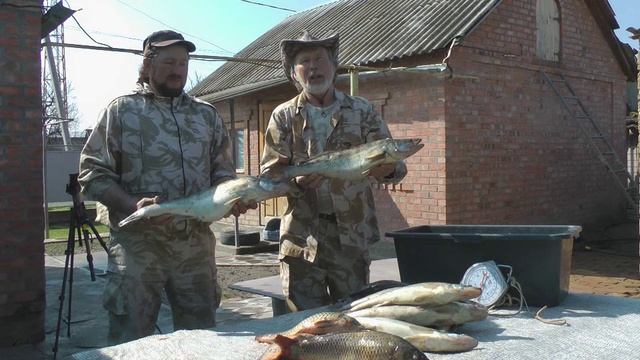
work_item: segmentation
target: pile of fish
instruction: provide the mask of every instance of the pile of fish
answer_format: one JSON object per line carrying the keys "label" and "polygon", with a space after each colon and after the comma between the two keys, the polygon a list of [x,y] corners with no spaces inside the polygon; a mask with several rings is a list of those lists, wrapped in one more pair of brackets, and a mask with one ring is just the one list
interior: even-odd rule
{"label": "pile of fish", "polygon": [[300,189],[290,184],[290,179],[302,175],[317,173],[327,177],[353,180],[367,177],[371,169],[382,164],[394,163],[404,159],[414,154],[424,146],[420,143],[421,139],[402,139],[396,140],[388,138],[367,143],[345,150],[326,152],[297,165],[282,167],[278,170],[267,172],[258,177],[252,176],[243,176],[223,182],[205,191],[187,197],[143,207],[118,223],[122,227],[134,221],[168,214],[196,218],[204,222],[211,222],[221,219],[229,214],[232,207],[240,200],[247,205],[249,201],[258,202],[286,195],[297,197],[302,194]]}
{"label": "pile of fish", "polygon": [[477,346],[478,341],[470,336],[446,331],[467,322],[483,320],[488,316],[488,309],[484,306],[467,300],[477,297],[481,294],[481,289],[465,285],[434,282],[428,282],[385,289],[361,298],[342,303],[332,312],[322,312],[306,318],[294,327],[282,333],[256,336],[257,341],[271,344],[260,360],[334,359],[427,359],[423,352],[456,352],[469,351]]}

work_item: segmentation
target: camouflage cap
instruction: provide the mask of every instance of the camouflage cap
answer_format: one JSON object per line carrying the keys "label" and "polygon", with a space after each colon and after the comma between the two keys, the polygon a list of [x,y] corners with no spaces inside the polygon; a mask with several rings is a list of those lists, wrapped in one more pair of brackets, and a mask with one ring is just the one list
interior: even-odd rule
{"label": "camouflage cap", "polygon": [[162,31],[157,31],[148,36],[143,42],[143,51],[146,51],[150,47],[163,47],[170,46],[176,44],[184,45],[188,52],[192,52],[196,49],[195,45],[191,42],[184,39],[182,35],[174,31],[168,30],[160,30]]}
{"label": "camouflage cap", "polygon": [[296,39],[285,39],[280,42],[282,64],[284,69],[285,74],[290,81],[295,83],[291,76],[291,68],[296,55],[301,49],[316,47],[325,47],[330,51],[333,62],[337,66],[338,61],[339,39],[339,33],[325,38],[317,38],[304,31],[300,37]]}

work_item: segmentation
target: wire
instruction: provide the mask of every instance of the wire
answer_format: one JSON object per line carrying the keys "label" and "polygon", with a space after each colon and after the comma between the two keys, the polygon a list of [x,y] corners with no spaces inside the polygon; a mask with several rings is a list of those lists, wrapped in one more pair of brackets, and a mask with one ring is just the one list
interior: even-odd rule
{"label": "wire", "polygon": [[82,32],[94,42],[100,45],[106,46],[106,47],[111,48],[113,47],[109,45],[95,40],[92,36],[87,33],[87,31],[86,31],[75,17],[76,16],[72,15],[71,16],[82,31]]}
{"label": "wire", "polygon": [[[111,33],[104,32],[96,30],[90,29],[91,30],[87,30],[91,33],[96,34],[113,37],[121,38],[129,40],[133,40],[141,42],[143,41],[143,39],[132,37]],[[81,29],[77,27],[70,25],[66,25],[66,28],[75,29]],[[203,49],[198,49],[201,50]]]}
{"label": "wire", "polygon": [[218,45],[206,40],[191,34],[187,33],[176,28],[158,19],[151,16],[143,11],[140,10],[126,3],[121,0],[118,0],[120,3],[132,9],[157,22],[174,30],[191,37],[205,42],[218,48],[225,52],[232,54],[233,52],[226,49]]}
{"label": "wire", "polygon": [[239,0],[241,1],[252,4],[277,9],[291,12],[296,13],[297,11],[295,10],[279,7],[267,4],[257,2],[246,0]]}
{"label": "wire", "polygon": [[[280,60],[263,59],[253,58],[245,58],[222,56],[215,56],[194,54],[189,56],[189,60],[219,61],[242,62],[276,69],[280,66],[273,65],[269,65],[269,63],[279,64]],[[98,50],[114,52],[119,52],[130,53],[138,55],[142,55],[142,51],[140,50],[110,47],[100,47],[88,45],[65,43],[49,42],[48,44],[52,46],[56,46],[89,50]],[[48,43],[41,43],[42,47]]]}

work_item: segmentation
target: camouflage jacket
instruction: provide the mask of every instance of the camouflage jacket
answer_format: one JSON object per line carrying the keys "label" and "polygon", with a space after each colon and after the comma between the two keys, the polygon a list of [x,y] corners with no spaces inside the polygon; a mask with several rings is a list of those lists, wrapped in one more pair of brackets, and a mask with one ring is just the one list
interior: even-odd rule
{"label": "camouflage jacket", "polygon": [[[305,96],[301,94],[277,107],[272,113],[265,135],[265,146],[261,162],[261,171],[277,167],[283,164],[296,164],[317,154],[311,152],[318,147],[313,144],[315,137],[309,134],[305,108],[307,101]],[[355,246],[365,251],[370,244],[380,240],[379,232],[370,180],[354,181],[330,179],[330,193],[337,222],[341,244]],[[391,137],[388,127],[381,117],[367,100],[357,97],[351,97],[336,90],[335,95],[340,108],[331,119],[332,130],[324,147],[325,151],[342,150],[364,143]],[[288,196],[288,207],[281,221],[280,236],[280,256],[302,257],[313,263],[316,257],[318,244],[323,239],[318,239],[315,231],[318,227],[318,215],[315,205],[317,200],[315,191],[307,191],[299,198]],[[397,162],[395,173],[390,178],[376,179],[380,182],[399,182],[406,174],[405,162]]]}
{"label": "camouflage jacket", "polygon": [[[232,161],[228,134],[221,118],[214,107],[185,93],[173,99],[156,96],[145,86],[140,86],[131,94],[116,98],[102,112],[81,154],[78,180],[83,194],[87,199],[100,201],[105,191],[114,184],[118,184],[127,193],[138,198],[159,195],[164,201],[179,198],[204,190],[224,179],[236,177]],[[109,218],[112,230],[118,230],[116,223],[128,214],[110,213]]]}

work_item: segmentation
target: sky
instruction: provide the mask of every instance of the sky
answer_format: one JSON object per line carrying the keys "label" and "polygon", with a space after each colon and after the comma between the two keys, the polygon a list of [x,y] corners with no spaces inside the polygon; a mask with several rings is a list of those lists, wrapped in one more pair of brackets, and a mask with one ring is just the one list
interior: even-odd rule
{"label": "sky", "polygon": [[[197,46],[196,54],[205,55],[232,56],[294,12],[253,4],[248,1],[234,0],[64,0],[65,6],[77,11],[74,15],[78,23],[71,17],[64,24],[65,43],[99,46],[82,31],[81,26],[95,41],[115,47],[141,50],[143,39],[152,32],[164,29],[170,29],[180,32]],[[78,131],[93,127],[101,110],[114,98],[130,91],[134,87],[142,57],[133,54],[66,48],[65,53],[67,83],[69,87],[69,101],[77,107],[76,127]],[[626,28],[632,26],[640,29],[640,0],[609,0],[620,26],[616,33],[619,39],[638,49],[639,41],[630,39]],[[328,0],[251,0],[265,4],[296,11],[303,11],[332,1]],[[223,61],[198,61],[192,60],[189,65],[189,75],[188,88],[194,85],[197,79],[203,79],[221,65]],[[50,4],[58,1],[44,0]]]}

